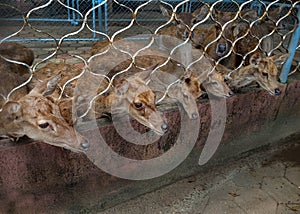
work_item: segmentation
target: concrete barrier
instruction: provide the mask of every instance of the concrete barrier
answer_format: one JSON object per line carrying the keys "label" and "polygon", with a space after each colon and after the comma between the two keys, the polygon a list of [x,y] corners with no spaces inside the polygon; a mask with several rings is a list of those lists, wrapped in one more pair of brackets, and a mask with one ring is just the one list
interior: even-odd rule
{"label": "concrete barrier", "polygon": [[[95,165],[83,154],[79,154],[45,144],[41,142],[1,143],[0,148],[0,213],[51,212],[55,213],[65,211],[72,213],[89,212],[95,212],[117,204],[129,199],[171,183],[184,177],[189,176],[201,171],[212,170],[215,165],[224,164],[233,158],[237,158],[253,150],[261,148],[266,145],[276,146],[276,143],[296,134],[300,134],[300,80],[294,80],[282,87],[282,93],[278,96],[270,96],[267,91],[257,90],[243,93],[227,99],[227,119],[225,131],[220,146],[208,163],[202,166],[198,165],[199,157],[209,132],[211,119],[209,102],[203,101],[198,105],[201,118],[199,135],[195,146],[187,158],[177,168],[162,176],[152,179],[137,181],[118,178],[108,174],[101,170]],[[177,110],[165,112],[171,129],[155,143],[145,146],[131,144],[122,139],[111,124],[104,125],[99,128],[102,135],[112,149],[119,154],[134,159],[149,159],[160,156],[174,145],[179,128],[180,120],[180,115]],[[148,128],[133,122],[135,128],[144,133]]]}

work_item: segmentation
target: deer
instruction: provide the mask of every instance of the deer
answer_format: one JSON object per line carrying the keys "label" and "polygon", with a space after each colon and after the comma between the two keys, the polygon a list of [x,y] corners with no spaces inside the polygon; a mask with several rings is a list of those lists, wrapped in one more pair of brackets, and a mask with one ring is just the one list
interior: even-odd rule
{"label": "deer", "polygon": [[230,88],[237,89],[247,86],[255,82],[261,87],[272,95],[280,95],[281,92],[279,88],[280,84],[278,81],[278,69],[277,67],[281,65],[287,58],[289,54],[277,54],[273,56],[268,57],[264,57],[258,53],[252,55],[249,61],[250,63],[249,65],[241,67],[235,71],[234,70],[228,79],[228,74],[231,73],[231,70],[221,65],[218,65],[218,69],[224,76],[224,78],[227,78],[227,83]]}
{"label": "deer", "polygon": [[[135,69],[131,69],[132,75],[142,71],[141,68],[148,69],[151,67],[159,66],[159,69],[152,69],[155,70],[151,75],[149,85],[151,89],[155,92],[159,104],[170,103],[180,103],[191,120],[198,118],[198,110],[195,103],[200,96],[208,91],[209,91],[216,96],[221,97],[229,97],[233,95],[233,93],[221,78],[216,78],[217,74],[209,75],[209,79],[207,79],[208,72],[213,69],[208,59],[202,55],[202,52],[198,50],[196,57],[203,56],[201,62],[197,63],[199,66],[188,69],[182,64],[173,58],[168,59],[160,50],[153,47],[146,51],[141,55],[136,56],[133,64],[133,59],[124,58],[124,61],[110,71],[108,75],[110,77],[127,68],[132,62]],[[90,64],[95,73],[96,72],[103,69],[102,64],[105,66],[109,64],[114,64],[115,56],[102,56]],[[115,45],[128,51],[134,53],[143,47],[131,41],[118,41]],[[226,89],[221,91],[220,89],[223,85]],[[92,53],[97,53],[97,50],[93,50]],[[204,91],[207,85],[208,90]],[[161,99],[165,93],[164,99]]]}
{"label": "deer", "polygon": [[[275,37],[276,33],[284,29],[288,29],[289,25],[286,20],[280,21],[277,26],[276,23],[280,18],[282,16],[280,15],[282,8],[277,6],[276,8],[267,10],[260,17],[257,10],[257,8],[253,10],[249,10],[244,16],[248,17],[250,12],[252,17],[251,21],[241,21],[234,26],[233,31],[233,37],[238,41],[235,46],[235,52],[239,55],[244,57],[243,65],[249,65],[249,60],[253,54],[259,53],[260,54],[269,56],[274,49],[274,45]],[[251,22],[251,27],[249,26]]]}
{"label": "deer", "polygon": [[[200,88],[200,81],[190,72],[185,72],[185,68],[178,62],[172,59],[168,61],[166,65],[158,69],[155,67],[160,66],[166,62],[168,58],[161,56],[162,54],[154,49],[152,49],[144,55],[138,55],[135,59],[133,67],[126,74],[131,76],[138,75],[145,70],[155,71],[149,76],[149,86],[155,94],[156,98],[156,101],[160,100],[166,91],[166,95],[160,104],[167,103],[181,103],[190,119],[195,119],[199,117],[197,105],[195,105],[195,100],[203,93]],[[108,75],[110,77],[127,68],[132,63],[132,59],[125,58],[123,62],[111,69]],[[92,63],[92,70],[102,69],[102,64],[112,64],[114,57],[107,56],[99,59],[100,63]],[[133,53],[141,47],[135,43],[130,41],[124,41],[119,44],[115,44],[118,46],[125,45],[126,51],[130,51],[127,47],[134,49]],[[95,49],[91,52],[98,52]],[[105,63],[107,58],[109,63]]]}
{"label": "deer", "polygon": [[[157,111],[154,101],[155,99],[154,94],[151,89],[144,83],[150,74],[148,70],[139,74],[139,75],[128,77],[118,77],[109,88],[108,92],[98,97],[95,101],[92,107],[92,112],[83,117],[83,121],[91,120],[91,114],[95,114],[96,119],[112,113],[120,115],[128,114],[142,124],[152,129],[157,134],[162,135],[167,131],[168,127],[159,111]],[[61,113],[69,125],[75,124],[80,116],[88,111],[91,100],[97,95],[96,92],[100,93],[108,87],[109,83],[104,77],[95,76],[91,74],[89,68],[86,68],[86,72],[79,78],[71,82],[65,87],[65,91],[61,91],[63,85],[69,80],[79,75],[82,71],[77,66],[65,63],[49,63],[44,67],[35,71],[36,75],[36,78],[42,80],[50,76],[57,75],[62,75],[51,97],[59,98],[61,92],[63,96],[60,97],[57,102]]]}
{"label": "deer", "polygon": [[[12,90],[26,82],[27,78],[25,76],[21,76],[15,73],[14,72],[11,67],[11,63],[9,63],[3,60],[2,62],[0,59],[0,108],[5,103],[7,99],[12,99],[16,100],[19,99],[29,93],[30,89],[27,84],[26,85],[22,87],[10,94]],[[9,97],[9,93],[11,97]]]}
{"label": "deer", "polygon": [[[173,23],[176,29],[176,34],[177,38],[184,40],[189,37],[194,47],[203,50],[207,55],[207,56],[216,61],[222,58],[221,64],[236,64],[231,62],[235,60],[235,55],[231,54],[225,58],[224,58],[231,50],[231,46],[233,42],[232,25],[230,24],[222,30],[222,26],[226,21],[232,18],[232,12],[226,16],[218,15],[221,13],[216,13],[216,18],[215,19],[219,22],[212,25],[206,26],[202,24],[197,26],[190,34],[191,29],[197,22],[205,17],[209,14],[209,8],[205,5],[204,5],[191,13],[185,12],[180,13],[175,15]],[[161,10],[163,15],[169,19],[171,18],[172,12],[164,6],[160,5]],[[162,30],[162,34],[167,34],[169,30],[167,28],[166,30]]]}
{"label": "deer", "polygon": [[9,100],[3,105],[0,114],[0,136],[5,136],[17,139],[25,135],[36,141],[41,141],[51,145],[68,149],[75,152],[85,152],[89,146],[89,141],[77,132],[73,127],[69,125],[61,115],[56,99],[50,96],[57,83],[61,76],[56,76],[36,85],[28,94],[17,100]]}
{"label": "deer", "polygon": [[[22,76],[29,73],[28,70],[29,65],[30,67],[33,63],[34,59],[34,55],[33,51],[29,48],[25,46],[15,42],[6,42],[0,44],[0,64],[5,63],[6,63],[6,69],[9,69],[11,73],[12,72],[18,75]],[[7,61],[6,59],[15,61],[26,64],[28,67],[26,67],[25,65],[15,63]]]}
{"label": "deer", "polygon": [[[168,125],[166,124],[161,112],[158,111],[155,102],[155,95],[153,91],[146,83],[150,76],[152,69],[150,68],[130,76],[131,70],[127,71],[122,75],[118,76],[112,81],[112,85],[107,92],[97,98],[94,103],[94,110],[96,115],[103,116],[111,114],[121,116],[128,114],[138,122],[154,131],[157,134],[161,136],[168,131]],[[108,79],[102,79],[102,81],[96,81],[95,85],[95,89],[98,93],[103,91],[109,83]],[[80,91],[79,95],[75,94],[76,100],[78,100],[84,94]],[[90,103],[91,97],[84,97],[79,100],[89,101]],[[85,78],[92,79],[96,80],[94,76],[89,75],[89,76]]]}
{"label": "deer", "polygon": [[[190,119],[196,119],[198,116],[198,109],[193,107],[196,100],[208,92],[216,97],[225,97],[223,98],[231,97],[233,93],[222,79],[218,75],[213,72],[210,75],[209,73],[213,68],[208,60],[204,57],[201,61],[195,64],[191,68],[187,68],[182,64],[171,58],[168,63],[161,67],[152,74],[149,85],[156,94],[159,100],[164,92],[166,92],[166,97],[160,103],[172,103],[176,102],[181,104],[188,115]],[[161,56],[157,56],[153,52],[152,55],[137,56],[135,60],[136,66],[144,67],[149,65],[151,66],[160,65],[168,59]]]}
{"label": "deer", "polygon": [[[32,50],[20,44],[12,42],[5,43],[0,43],[0,78],[1,76],[0,83],[0,108],[5,103],[7,99],[11,99],[15,100],[19,99],[29,93],[30,89],[28,85],[21,87],[17,90],[14,90],[13,93],[10,93],[12,90],[26,82],[28,77],[24,74],[28,74],[28,68],[32,64],[34,59],[34,55]],[[11,60],[26,64],[28,67],[27,67],[10,61]]]}
{"label": "deer", "polygon": [[[186,39],[189,34],[194,47],[204,50],[208,57],[212,58],[215,62],[221,59],[220,63],[231,69],[237,68],[240,64],[244,55],[255,49],[258,44],[258,39],[270,33],[275,26],[274,21],[279,15],[279,10],[274,10],[269,12],[270,14],[258,21],[260,17],[258,14],[257,8],[253,9],[244,9],[239,12],[228,12],[220,11],[214,8],[211,13],[208,6],[205,4],[192,13],[182,12],[184,13],[175,14],[173,23],[177,30],[177,37],[180,39]],[[270,52],[273,48],[273,42],[274,40],[272,36],[268,36],[262,40],[261,49],[265,52]],[[207,16],[209,13],[210,19],[215,23],[209,27],[203,27],[203,24],[197,26],[191,34],[190,29],[200,20]],[[160,8],[163,15],[169,19],[172,17],[172,12],[163,6],[161,4]],[[249,23],[255,21],[259,25],[253,25],[249,33],[248,31],[249,27]],[[233,46],[233,42],[239,38],[239,41]],[[246,60],[246,65],[247,65],[250,55]],[[245,38],[241,37],[246,34]],[[163,33],[166,34],[168,30]]]}
{"label": "deer", "polygon": [[58,75],[62,75],[58,82],[55,89],[52,94],[51,96],[56,98],[57,100],[59,97],[64,98],[73,97],[75,88],[77,83],[76,79],[70,82],[63,88],[66,83],[71,79],[74,78],[79,75],[83,72],[82,69],[77,66],[73,64],[63,62],[57,63],[49,62],[51,63],[48,63],[42,67],[35,70],[34,73],[33,80],[29,83],[29,87],[32,88],[38,83],[48,79],[48,78],[53,77]]}

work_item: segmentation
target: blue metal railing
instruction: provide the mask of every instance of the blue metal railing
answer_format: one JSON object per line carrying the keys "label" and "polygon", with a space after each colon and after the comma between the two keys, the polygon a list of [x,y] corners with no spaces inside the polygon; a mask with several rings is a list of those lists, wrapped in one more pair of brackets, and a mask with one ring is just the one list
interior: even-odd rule
{"label": "blue metal railing", "polygon": [[286,62],[283,64],[280,76],[280,80],[282,83],[286,83],[287,81],[288,76],[291,69],[292,63],[296,52],[300,37],[300,9],[298,9],[297,17],[298,19],[298,25],[296,29],[292,35],[290,40],[288,48],[289,56]]}

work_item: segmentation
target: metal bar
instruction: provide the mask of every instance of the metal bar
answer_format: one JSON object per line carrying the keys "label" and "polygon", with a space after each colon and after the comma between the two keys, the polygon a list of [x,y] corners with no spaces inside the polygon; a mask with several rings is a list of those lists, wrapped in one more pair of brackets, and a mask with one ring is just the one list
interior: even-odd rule
{"label": "metal bar", "polygon": [[289,54],[290,54],[286,62],[283,64],[280,76],[280,80],[282,83],[286,83],[292,64],[293,60],[298,44],[300,36],[300,10],[298,9],[297,17],[298,19],[298,24],[297,28],[292,35],[289,43],[288,50]]}
{"label": "metal bar", "polygon": [[[70,13],[70,9],[69,8],[67,9],[68,13],[68,21],[71,21],[70,15],[71,17]],[[69,1],[70,0],[67,0],[67,6],[70,6]]]}
{"label": "metal bar", "polygon": [[[95,10],[93,10],[92,13],[92,24],[94,31],[96,28],[96,19]],[[92,0],[92,6],[94,9],[95,5],[95,1],[96,1],[97,4],[97,0],[96,0]],[[96,35],[96,32],[93,32],[93,36],[95,39]]]}
{"label": "metal bar", "polygon": [[[100,7],[98,7],[98,17],[99,31],[103,32],[102,19],[102,8]],[[102,1],[103,0],[98,0],[99,2],[98,1],[99,5]],[[103,39],[103,37],[101,34],[99,38],[102,39]]]}
{"label": "metal bar", "polygon": [[105,32],[108,36],[108,20],[107,22],[108,18],[108,2],[106,2],[104,6],[105,10],[104,11],[104,20],[105,28]]}

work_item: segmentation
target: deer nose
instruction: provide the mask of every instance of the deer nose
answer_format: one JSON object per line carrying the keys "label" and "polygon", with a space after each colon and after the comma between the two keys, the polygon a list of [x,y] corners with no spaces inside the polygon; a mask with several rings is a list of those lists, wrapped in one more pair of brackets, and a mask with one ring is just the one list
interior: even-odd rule
{"label": "deer nose", "polygon": [[223,54],[226,50],[226,44],[219,44],[218,47],[217,51],[219,54]]}
{"label": "deer nose", "polygon": [[88,140],[85,140],[84,142],[80,144],[80,145],[83,150],[87,150],[89,148],[89,144],[90,145]]}
{"label": "deer nose", "polygon": [[234,96],[234,92],[230,91],[232,92],[227,93],[229,94],[229,98],[230,97]]}
{"label": "deer nose", "polygon": [[161,127],[164,132],[167,132],[168,128],[168,125],[167,124],[163,124]]}
{"label": "deer nose", "polygon": [[280,95],[281,92],[280,89],[276,88],[274,92],[275,94],[276,95]]}

